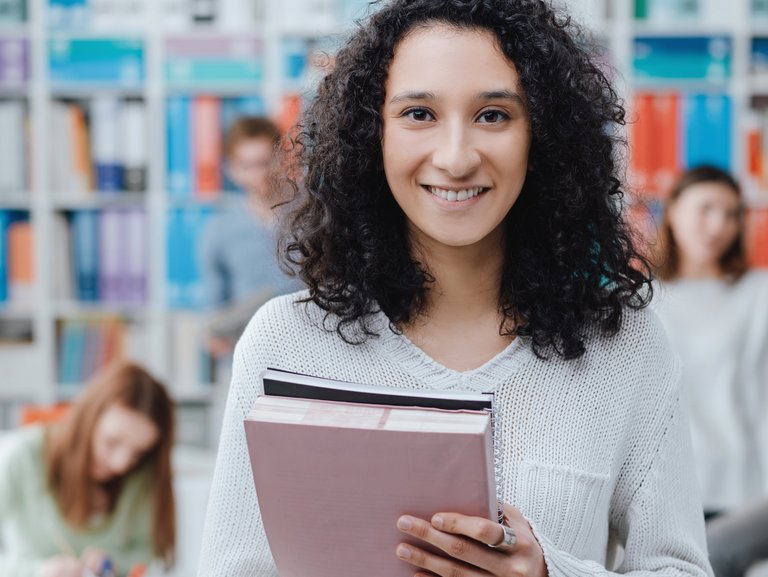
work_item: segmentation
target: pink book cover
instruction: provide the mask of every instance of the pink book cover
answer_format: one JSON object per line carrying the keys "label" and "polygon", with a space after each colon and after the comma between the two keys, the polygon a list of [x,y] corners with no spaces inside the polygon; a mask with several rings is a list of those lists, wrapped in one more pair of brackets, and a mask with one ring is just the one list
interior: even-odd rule
{"label": "pink book cover", "polygon": [[398,543],[412,541],[396,529],[396,520],[404,513],[428,519],[435,513],[446,510],[493,519],[497,513],[491,416],[486,411],[450,411],[260,396],[244,424],[259,506],[270,548],[280,577],[355,577],[411,577],[416,569],[395,557]]}

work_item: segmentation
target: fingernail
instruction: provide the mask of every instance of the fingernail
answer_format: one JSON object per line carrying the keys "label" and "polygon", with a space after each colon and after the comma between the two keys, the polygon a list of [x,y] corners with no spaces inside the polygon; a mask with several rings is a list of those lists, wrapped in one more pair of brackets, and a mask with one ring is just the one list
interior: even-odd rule
{"label": "fingernail", "polygon": [[432,518],[432,522],[433,526],[439,529],[442,529],[444,525],[444,519],[440,516],[435,516]]}
{"label": "fingernail", "polygon": [[411,558],[411,550],[407,547],[403,545],[399,545],[397,548],[397,553],[398,557],[405,559],[407,559]]}
{"label": "fingernail", "polygon": [[397,527],[402,530],[407,530],[411,529],[412,525],[412,521],[408,517],[404,516],[399,518],[397,523]]}

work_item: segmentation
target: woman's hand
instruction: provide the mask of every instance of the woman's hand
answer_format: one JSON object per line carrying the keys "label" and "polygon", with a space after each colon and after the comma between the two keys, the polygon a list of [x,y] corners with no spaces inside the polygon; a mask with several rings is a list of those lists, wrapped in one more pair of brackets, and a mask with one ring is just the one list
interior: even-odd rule
{"label": "woman's hand", "polygon": [[[455,513],[439,513],[433,516],[430,522],[410,516],[402,516],[398,521],[398,528],[404,533],[430,544],[446,553],[448,557],[443,557],[402,542],[396,550],[399,558],[417,567],[443,577],[476,577],[492,575],[498,577],[547,577],[547,571],[542,550],[529,525],[520,512],[508,505],[504,505],[505,524],[513,529],[518,541],[511,550],[495,549],[487,545],[498,545],[504,536],[502,528],[498,523],[479,517],[472,517]],[[417,577],[428,577],[427,573],[417,573]]]}
{"label": "woman's hand", "polygon": [[85,568],[95,575],[98,575],[102,568],[104,560],[110,558],[109,554],[104,551],[94,548],[88,548],[81,554],[81,562]]}
{"label": "woman's hand", "polygon": [[84,565],[74,557],[61,555],[48,559],[43,565],[40,573],[40,577],[82,577]]}

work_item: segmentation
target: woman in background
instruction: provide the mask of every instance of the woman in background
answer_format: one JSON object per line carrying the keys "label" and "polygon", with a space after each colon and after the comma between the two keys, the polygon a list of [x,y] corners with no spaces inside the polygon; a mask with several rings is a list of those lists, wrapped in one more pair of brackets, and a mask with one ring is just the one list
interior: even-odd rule
{"label": "woman in background", "polygon": [[[672,345],[683,361],[683,378],[690,400],[690,421],[705,514],[709,519],[737,509],[765,495],[768,449],[766,445],[766,394],[768,390],[768,272],[749,269],[745,255],[743,206],[739,185],[731,175],[715,167],[700,166],[683,174],[672,191],[662,220],[657,275],[662,282],[657,309],[666,327]],[[708,525],[711,560],[717,575],[741,575],[757,556],[768,556],[768,530],[759,531],[756,524],[762,516],[764,528],[768,529],[768,507],[762,514],[754,515],[741,539],[729,537],[742,522],[720,519]],[[764,540],[762,553],[748,536]],[[724,570],[735,563],[742,567],[741,571]]]}
{"label": "woman in background", "polygon": [[90,573],[100,576],[109,565],[122,576],[134,566],[161,558],[169,567],[173,561],[175,546],[175,515],[170,460],[173,437],[173,404],[163,386],[143,369],[135,364],[121,363],[109,367],[95,376],[61,421],[48,426],[27,427],[16,432],[6,441],[0,466],[0,522],[5,540],[0,558],[0,577],[81,577]]}

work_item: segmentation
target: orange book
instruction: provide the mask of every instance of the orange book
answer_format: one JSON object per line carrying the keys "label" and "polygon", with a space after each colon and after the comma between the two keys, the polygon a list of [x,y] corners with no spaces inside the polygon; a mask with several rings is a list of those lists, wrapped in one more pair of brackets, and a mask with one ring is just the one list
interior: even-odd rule
{"label": "orange book", "polygon": [[34,300],[34,285],[33,234],[31,222],[22,220],[12,223],[8,228],[7,236],[8,262],[8,284],[10,300],[19,302],[30,302]]}
{"label": "orange book", "polygon": [[79,105],[70,105],[69,110],[71,129],[73,157],[73,164],[72,169],[73,181],[72,185],[75,190],[69,192],[88,192],[94,190],[94,171],[90,149],[90,138],[84,111]]}
{"label": "orange book", "polygon": [[629,134],[630,152],[630,186],[637,195],[644,196],[648,194],[652,184],[652,176],[655,170],[653,149],[654,145],[654,94],[638,92],[634,97],[633,116]]}
{"label": "orange book", "polygon": [[666,198],[669,194],[674,183],[679,174],[681,165],[680,156],[680,96],[675,93],[657,94],[653,100],[653,124],[651,149],[655,154],[652,164],[653,172],[650,195],[656,198]]}
{"label": "orange book", "polygon": [[746,222],[746,236],[747,252],[749,263],[752,267],[768,268],[768,209],[765,208],[761,209],[752,209],[748,211]]}
{"label": "orange book", "polygon": [[222,188],[221,174],[222,158],[221,127],[220,100],[216,97],[204,96],[199,96],[194,98],[192,105],[193,142],[193,156],[196,191],[198,197],[208,199],[218,196]]}

